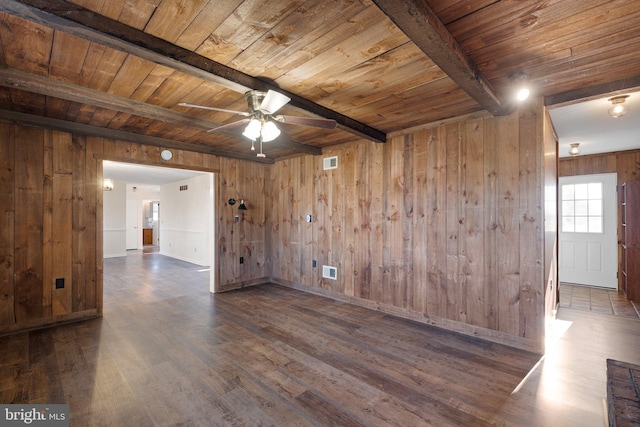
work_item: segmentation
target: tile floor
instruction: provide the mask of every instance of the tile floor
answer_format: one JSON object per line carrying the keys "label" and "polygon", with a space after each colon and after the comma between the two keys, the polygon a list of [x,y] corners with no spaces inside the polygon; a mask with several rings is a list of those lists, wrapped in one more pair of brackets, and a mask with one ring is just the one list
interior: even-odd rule
{"label": "tile floor", "polygon": [[605,314],[609,314],[636,319],[640,318],[639,310],[640,306],[626,299],[625,294],[616,290],[561,283],[560,286],[560,307],[568,308]]}

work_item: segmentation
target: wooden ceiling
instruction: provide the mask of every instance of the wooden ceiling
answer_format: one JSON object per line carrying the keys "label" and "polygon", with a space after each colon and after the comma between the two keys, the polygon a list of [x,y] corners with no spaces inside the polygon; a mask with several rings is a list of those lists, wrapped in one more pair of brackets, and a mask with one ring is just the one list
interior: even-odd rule
{"label": "wooden ceiling", "polygon": [[[0,5],[0,117],[39,126],[267,162],[304,153],[321,154],[321,148],[363,138],[383,143],[388,133],[483,110],[502,115],[512,109],[510,75],[517,72],[527,73],[537,95],[558,102],[640,86],[640,0],[553,0],[530,2],[514,0],[413,0],[401,2],[388,0],[5,0]],[[207,133],[208,129],[240,119],[239,115],[181,107],[181,102],[247,112],[244,92],[252,89],[281,91],[293,100],[278,112],[287,115],[332,117],[339,125],[334,131],[279,123],[283,133],[276,141],[264,144],[267,159],[259,159],[249,150],[250,142],[238,133]]]}

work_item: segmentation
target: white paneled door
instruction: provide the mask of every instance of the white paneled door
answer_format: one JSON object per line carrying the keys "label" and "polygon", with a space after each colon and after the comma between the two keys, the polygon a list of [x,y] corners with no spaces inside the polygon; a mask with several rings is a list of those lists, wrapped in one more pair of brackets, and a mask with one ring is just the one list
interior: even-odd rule
{"label": "white paneled door", "polygon": [[559,278],[560,282],[617,289],[618,252],[617,247],[617,220],[616,173],[563,177],[559,178]]}
{"label": "white paneled door", "polygon": [[126,206],[126,250],[134,249],[138,249],[138,237],[139,233],[138,222],[138,199],[127,199]]}

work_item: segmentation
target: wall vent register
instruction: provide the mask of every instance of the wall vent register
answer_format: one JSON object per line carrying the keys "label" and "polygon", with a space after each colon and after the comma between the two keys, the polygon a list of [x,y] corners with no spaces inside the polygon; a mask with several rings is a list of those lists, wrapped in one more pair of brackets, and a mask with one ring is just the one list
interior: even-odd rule
{"label": "wall vent register", "polygon": [[179,189],[180,191],[184,191],[188,190],[188,185],[181,185]]}
{"label": "wall vent register", "polygon": [[323,265],[323,270],[322,277],[334,280],[337,280],[337,269],[336,267]]}
{"label": "wall vent register", "polygon": [[337,169],[338,165],[338,157],[336,156],[331,156],[333,157],[328,157],[323,159],[323,168],[324,170]]}

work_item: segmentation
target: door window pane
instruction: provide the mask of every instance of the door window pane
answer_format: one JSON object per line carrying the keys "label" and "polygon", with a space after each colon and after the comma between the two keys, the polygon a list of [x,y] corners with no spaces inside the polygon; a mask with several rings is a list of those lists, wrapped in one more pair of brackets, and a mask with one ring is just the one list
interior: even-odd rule
{"label": "door window pane", "polygon": [[562,232],[568,232],[591,233],[603,233],[603,205],[602,182],[592,182],[594,183],[576,184],[570,184],[562,185],[561,194],[562,199],[561,203],[562,209]]}

